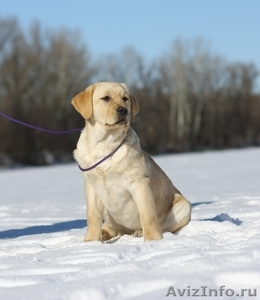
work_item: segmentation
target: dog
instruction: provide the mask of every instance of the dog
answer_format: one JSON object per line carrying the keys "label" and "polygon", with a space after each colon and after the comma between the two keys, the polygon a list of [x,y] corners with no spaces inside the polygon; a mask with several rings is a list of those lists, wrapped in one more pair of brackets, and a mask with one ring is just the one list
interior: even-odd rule
{"label": "dog", "polygon": [[131,234],[136,237],[143,237],[145,241],[159,240],[163,238],[163,232],[169,232],[174,233],[189,223],[191,216],[191,204],[172,183],[168,177],[147,153],[141,149],[139,138],[130,125],[130,120],[135,121],[135,117],[139,110],[139,104],[135,97],[131,94],[124,83],[108,82],[99,82],[91,85],[72,99],[72,104],[85,120],[86,124],[81,134],[74,152],[74,157],[83,172],[87,205],[87,232],[84,241],[106,241],[127,234]]}

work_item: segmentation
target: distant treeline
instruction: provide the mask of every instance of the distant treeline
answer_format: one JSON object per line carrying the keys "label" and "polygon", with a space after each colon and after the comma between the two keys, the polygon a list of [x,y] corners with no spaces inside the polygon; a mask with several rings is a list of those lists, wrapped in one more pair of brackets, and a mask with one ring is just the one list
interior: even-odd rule
{"label": "distant treeline", "polygon": [[[168,52],[150,62],[146,61],[144,57],[131,47],[123,49],[120,53],[97,58],[93,58],[82,41],[79,33],[65,29],[61,30],[43,30],[39,24],[35,23],[28,32],[23,32],[16,19],[0,17],[0,111],[25,122],[44,128],[56,130],[66,130],[85,126],[84,121],[71,105],[71,98],[95,81],[114,81],[125,82],[135,97],[139,100],[141,109],[133,126],[140,137],[143,148],[154,154],[158,153],[188,151],[260,145],[260,96],[254,92],[259,73],[257,68],[253,63],[231,62],[212,52],[208,43],[200,38],[190,42],[180,39],[174,41]],[[23,127],[7,120],[0,116],[0,165],[11,165],[15,163],[30,164],[44,164],[72,159],[72,151],[75,147],[80,133],[60,136],[53,136]]]}

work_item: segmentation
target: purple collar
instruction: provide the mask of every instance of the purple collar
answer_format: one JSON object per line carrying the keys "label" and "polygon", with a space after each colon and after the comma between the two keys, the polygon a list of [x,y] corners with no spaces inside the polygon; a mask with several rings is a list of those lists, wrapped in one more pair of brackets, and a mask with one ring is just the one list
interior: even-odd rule
{"label": "purple collar", "polygon": [[109,154],[99,161],[93,165],[87,168],[83,168],[78,164],[79,169],[83,172],[86,172],[91,170],[95,168],[110,157],[114,155],[119,149],[123,144],[125,142],[126,138],[122,141],[123,142],[118,145],[120,146],[118,146]]}

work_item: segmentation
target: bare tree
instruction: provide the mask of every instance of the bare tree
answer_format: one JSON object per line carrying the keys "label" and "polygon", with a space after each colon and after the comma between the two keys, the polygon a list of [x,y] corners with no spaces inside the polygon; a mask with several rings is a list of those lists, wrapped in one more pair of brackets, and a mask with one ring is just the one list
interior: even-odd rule
{"label": "bare tree", "polygon": [[[90,59],[87,49],[80,42],[79,34],[63,30],[52,33],[42,31],[39,24],[34,24],[31,29],[30,34],[26,36],[21,33],[14,38],[9,50],[5,56],[2,64],[2,68],[4,75],[1,82],[1,95],[2,101],[6,103],[7,112],[16,118],[41,127],[59,130],[60,129],[64,130],[68,128],[72,128],[78,123],[80,119],[74,112],[70,102],[71,98],[77,93],[86,87],[90,82],[94,72],[90,64]],[[38,132],[18,127],[12,123],[9,127],[9,134],[11,141],[8,142],[8,150],[16,159],[30,162],[33,153],[39,151],[47,149],[52,151],[59,148],[62,149],[64,145],[72,144],[72,140],[69,136],[64,143],[62,139],[57,143],[55,143],[56,139]],[[19,142],[20,148],[14,147]],[[73,42],[77,39],[77,45]],[[72,139],[75,145],[76,139]]]}
{"label": "bare tree", "polygon": [[164,84],[164,87],[168,94],[170,106],[169,117],[169,144],[170,148],[178,149],[178,145],[182,148],[190,149],[195,145],[201,128],[203,112],[207,101],[209,101],[216,88],[221,84],[221,74],[223,67],[223,59],[211,53],[208,43],[200,39],[190,42],[186,42],[182,40],[176,40],[170,53],[163,58],[159,67]]}

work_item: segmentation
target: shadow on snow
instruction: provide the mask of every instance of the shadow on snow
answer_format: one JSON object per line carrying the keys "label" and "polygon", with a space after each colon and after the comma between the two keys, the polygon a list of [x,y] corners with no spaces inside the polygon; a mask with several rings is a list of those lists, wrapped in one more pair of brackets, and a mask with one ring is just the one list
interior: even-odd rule
{"label": "shadow on snow", "polygon": [[[212,218],[202,219],[199,221],[207,221],[222,222],[227,221],[232,223],[238,226],[240,226],[242,223],[242,221],[237,218],[235,219],[231,217],[227,214],[225,213],[221,213],[221,214],[216,216]],[[192,203],[192,208],[193,208],[200,205],[208,205],[214,203],[214,201],[210,201],[212,202],[200,202]]]}
{"label": "shadow on snow", "polygon": [[225,213],[221,213],[223,214],[218,215],[213,218],[211,218],[200,220],[203,221],[210,221],[221,222],[228,221],[238,226],[240,226],[242,223],[242,221],[237,218],[235,219],[231,217],[227,214]]}
{"label": "shadow on snow", "polygon": [[85,219],[81,219],[83,220],[76,220],[57,223],[50,225],[41,225],[29,227],[21,229],[12,229],[0,232],[0,239],[2,239],[15,238],[23,236],[39,234],[43,234],[59,232],[66,231],[74,229],[79,229],[84,228],[88,225]]}
{"label": "shadow on snow", "polygon": [[193,208],[197,206],[204,205],[208,205],[214,203],[213,201],[208,201],[210,202],[201,202],[191,203],[192,207]]}

